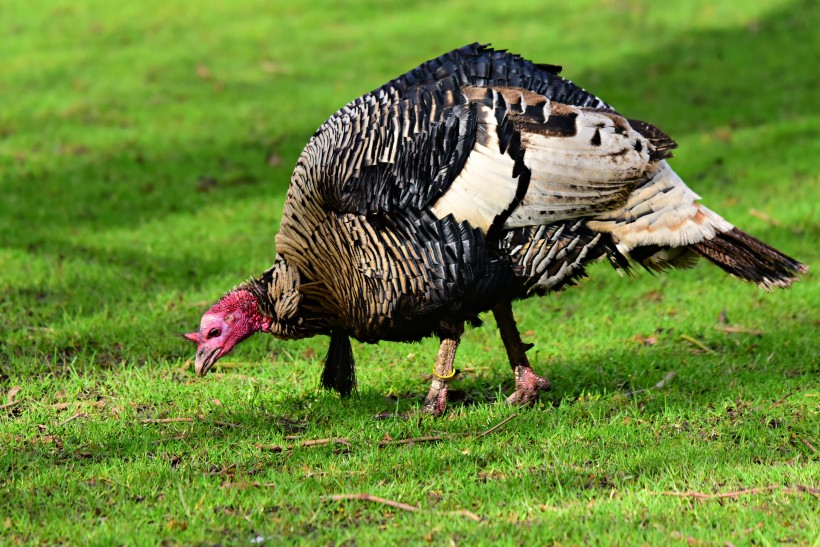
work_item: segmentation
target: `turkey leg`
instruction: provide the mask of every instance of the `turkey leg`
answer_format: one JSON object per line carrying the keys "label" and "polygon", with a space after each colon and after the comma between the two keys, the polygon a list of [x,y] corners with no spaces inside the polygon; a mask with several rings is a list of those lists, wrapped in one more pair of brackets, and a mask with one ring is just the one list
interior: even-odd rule
{"label": "turkey leg", "polygon": [[522,341],[514,319],[511,302],[506,301],[499,304],[492,310],[514,374],[516,386],[515,392],[506,399],[507,404],[524,405],[532,403],[538,398],[540,391],[551,389],[550,382],[534,373],[525,354],[533,345]]}
{"label": "turkey leg", "polygon": [[460,341],[460,336],[442,338],[440,347],[433,370],[433,377],[430,389],[424,403],[423,412],[436,416],[442,415],[446,407],[449,382],[451,382],[455,376],[455,370],[453,365],[457,348]]}

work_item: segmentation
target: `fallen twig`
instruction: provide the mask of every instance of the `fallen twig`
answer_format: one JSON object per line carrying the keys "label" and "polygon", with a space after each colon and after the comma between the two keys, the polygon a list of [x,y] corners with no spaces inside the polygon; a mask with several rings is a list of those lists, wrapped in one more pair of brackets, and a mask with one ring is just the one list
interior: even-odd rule
{"label": "fallen twig", "polygon": [[[325,438],[321,439],[306,440],[298,443],[298,446],[305,447],[321,446],[329,444],[341,444],[351,448],[350,442],[346,439],[342,438]],[[286,450],[291,450],[295,445],[289,445],[285,447],[278,445],[267,445],[258,443],[253,446],[259,449],[274,452],[282,452]]]}
{"label": "fallen twig", "polygon": [[373,496],[367,493],[360,493],[358,494],[343,494],[324,496],[320,496],[320,500],[325,501],[332,501],[355,500],[368,501],[378,503],[399,509],[412,512],[419,511],[420,507],[375,496]]}
{"label": "fallen twig", "polygon": [[653,390],[654,389],[658,390],[663,388],[669,382],[674,379],[677,375],[676,371],[670,371],[658,382],[653,386],[632,391],[629,387],[625,393],[626,397],[632,397],[636,394],[644,392]]}
{"label": "fallen twig", "polygon": [[662,389],[666,384],[668,382],[675,378],[677,375],[676,371],[669,371],[659,382],[654,385],[652,389]]}
{"label": "fallen twig", "polygon": [[820,489],[810,487],[803,485],[798,485],[794,487],[781,487],[777,484],[768,486],[756,488],[743,489],[736,491],[710,494],[692,491],[682,492],[661,492],[656,494],[667,496],[684,497],[705,500],[728,498],[736,498],[745,495],[750,495],[763,493],[778,490],[784,493],[789,493],[806,492],[815,495],[820,495]]}
{"label": "fallen twig", "polygon": [[800,442],[810,449],[812,453],[817,454],[818,450],[808,441],[796,435],[792,434],[792,437]]}
{"label": "fallen twig", "polygon": [[518,416],[518,413],[515,413],[494,426],[477,435],[477,437],[482,437],[490,434],[496,431],[510,421]]}
{"label": "fallen twig", "polygon": [[300,444],[303,447],[307,447],[324,445],[329,444],[341,444],[350,447],[351,445],[349,441],[343,438],[325,438],[323,439],[318,439],[302,441]]}
{"label": "fallen twig", "polygon": [[20,400],[16,400],[2,405],[0,405],[0,410],[3,410],[15,406],[21,402]]}
{"label": "fallen twig", "polygon": [[[365,493],[357,494],[343,494],[324,496],[320,496],[320,501],[338,501],[355,500],[368,501],[378,503],[409,512],[424,511],[420,507],[375,496]],[[444,513],[449,514],[453,514],[466,517],[476,522],[481,522],[482,518],[478,515],[468,510],[460,509],[462,510],[448,511]]]}
{"label": "fallen twig", "polygon": [[699,340],[691,336],[685,334],[681,334],[680,339],[687,341],[704,351],[711,354],[716,354],[715,350],[712,349]]}
{"label": "fallen twig", "polygon": [[778,406],[784,402],[785,400],[797,392],[795,391],[791,391],[782,397],[770,406],[769,409],[770,410]]}
{"label": "fallen twig", "polygon": [[381,447],[392,445],[400,445],[429,442],[437,442],[453,438],[474,435],[478,438],[488,435],[494,432],[519,415],[516,413],[506,418],[494,426],[482,432],[476,433],[455,433],[443,435],[414,437],[413,438],[382,440],[376,444]]}

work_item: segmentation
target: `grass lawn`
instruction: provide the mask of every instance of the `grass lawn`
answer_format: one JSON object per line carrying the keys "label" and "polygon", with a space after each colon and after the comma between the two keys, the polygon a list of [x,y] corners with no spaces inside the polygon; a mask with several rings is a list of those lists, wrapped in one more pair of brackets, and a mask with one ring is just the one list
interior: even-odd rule
{"label": "grass lawn", "polygon": [[[820,7],[807,0],[653,2],[648,0],[494,2],[310,2],[142,2],[0,0],[0,501],[0,543],[139,544],[411,543],[460,544],[795,544],[820,545],[820,289],[820,213],[820,115],[817,108]],[[359,395],[345,402],[317,387],[327,338],[285,343],[261,335],[247,341],[203,380],[192,373],[193,348],[178,336],[197,327],[201,313],[226,290],[269,266],[291,168],[310,134],[339,106],[437,54],[473,41],[490,42],[538,61],[565,65],[564,75],[599,95],[630,117],[649,120],[680,143],[673,165],[711,207],[745,230],[813,266],[813,271],[790,290],[766,294],[703,263],[691,271],[623,279],[602,263],[579,288],[515,305],[535,369],[548,375],[554,386],[533,409],[513,409],[495,402],[511,392],[512,378],[490,314],[485,327],[467,332],[458,357],[460,392],[443,419],[374,419],[381,412],[419,408],[438,343],[357,345]],[[327,498],[364,493],[407,505]],[[424,436],[444,437],[438,442],[378,443]]]}

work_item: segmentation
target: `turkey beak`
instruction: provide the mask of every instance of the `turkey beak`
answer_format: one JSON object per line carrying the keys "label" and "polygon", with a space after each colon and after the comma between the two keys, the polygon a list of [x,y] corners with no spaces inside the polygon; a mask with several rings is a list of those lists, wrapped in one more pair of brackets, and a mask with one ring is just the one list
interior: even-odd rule
{"label": "turkey beak", "polygon": [[222,348],[221,347],[211,348],[204,347],[197,350],[195,361],[195,373],[201,377],[204,377],[216,361]]}

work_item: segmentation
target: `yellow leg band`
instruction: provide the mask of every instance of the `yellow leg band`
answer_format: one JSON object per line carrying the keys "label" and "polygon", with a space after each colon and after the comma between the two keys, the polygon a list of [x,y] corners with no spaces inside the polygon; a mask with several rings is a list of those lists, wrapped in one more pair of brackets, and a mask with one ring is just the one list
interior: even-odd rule
{"label": "yellow leg band", "polygon": [[432,370],[433,376],[439,379],[439,380],[446,381],[450,380],[455,377],[456,372],[455,368],[453,368],[450,374],[446,376],[443,376],[439,374],[436,370],[435,365]]}

